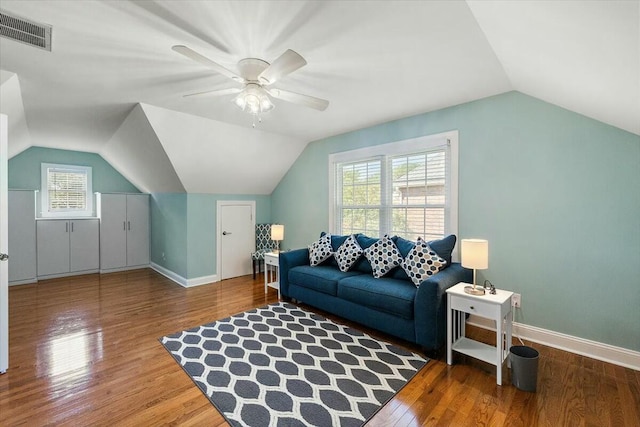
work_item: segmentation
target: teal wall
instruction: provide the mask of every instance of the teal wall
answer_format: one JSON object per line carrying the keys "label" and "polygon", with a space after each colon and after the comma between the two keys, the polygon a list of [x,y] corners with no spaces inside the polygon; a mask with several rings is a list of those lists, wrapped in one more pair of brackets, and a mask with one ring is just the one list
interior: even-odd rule
{"label": "teal wall", "polygon": [[[263,195],[236,195],[165,193],[152,195],[151,222],[151,261],[174,272],[184,278],[189,279],[217,274],[216,257],[217,234],[216,229],[217,219],[216,210],[217,200],[256,200],[256,223],[271,221],[271,197]],[[163,260],[162,256],[163,251],[166,256]]]}
{"label": "teal wall", "polygon": [[164,193],[162,194],[152,194],[150,203],[151,225],[151,261],[185,278],[187,277],[187,193]]}
{"label": "teal wall", "polygon": [[395,121],[310,143],[299,157],[272,194],[272,221],[285,224],[285,248],[305,247],[328,227],[328,156],[332,153],[453,130],[459,130],[459,238],[488,238],[490,246],[489,269],[478,273],[479,280],[489,279],[497,287],[522,293],[522,308],[516,312],[516,322],[634,350],[640,351],[640,189],[640,137],[517,92],[510,93]]}
{"label": "teal wall", "polygon": [[120,192],[137,193],[141,192],[98,154],[92,153],[37,147],[32,147],[11,158],[8,163],[8,188],[13,189],[41,190],[41,163],[54,163],[87,166],[92,167],[92,183],[94,192]]}

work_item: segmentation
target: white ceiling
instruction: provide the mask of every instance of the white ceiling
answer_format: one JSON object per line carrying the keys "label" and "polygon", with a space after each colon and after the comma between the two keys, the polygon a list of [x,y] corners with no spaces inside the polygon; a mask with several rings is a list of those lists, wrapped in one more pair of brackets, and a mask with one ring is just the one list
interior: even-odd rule
{"label": "white ceiling", "polygon": [[[150,178],[126,172],[128,161],[119,158],[122,135],[136,135],[125,121],[151,127],[157,136],[156,149],[162,150],[179,181],[166,186],[180,191],[268,194],[308,142],[340,133],[513,90],[517,90],[640,135],[640,1],[630,1],[272,1],[1,1],[0,9],[53,26],[53,49],[50,53],[0,37],[0,108],[5,112],[24,116],[13,121],[24,124],[10,141],[12,154],[32,145],[101,153],[136,185],[149,191],[161,191]],[[183,98],[182,94],[234,86],[233,82],[170,50],[174,44],[184,44],[232,70],[240,58],[256,57],[272,61],[289,48],[305,57],[309,64],[277,82],[276,87],[331,100],[327,111],[321,112],[275,100],[276,108],[253,130],[251,117],[230,104],[231,97]],[[135,168],[155,166],[141,159]],[[148,143],[153,145],[152,133],[144,131]],[[244,165],[242,174],[237,173],[238,165]]]}

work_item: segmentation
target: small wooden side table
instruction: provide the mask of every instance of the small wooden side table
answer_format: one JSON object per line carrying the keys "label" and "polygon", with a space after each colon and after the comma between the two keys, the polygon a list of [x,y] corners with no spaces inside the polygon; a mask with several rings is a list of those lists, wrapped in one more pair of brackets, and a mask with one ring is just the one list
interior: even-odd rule
{"label": "small wooden side table", "polygon": [[[490,294],[488,290],[485,295],[476,296],[464,293],[464,287],[470,285],[466,283],[459,283],[447,290],[447,364],[452,365],[452,351],[468,355],[496,366],[497,370],[497,384],[502,385],[502,367],[504,362],[508,357],[512,339],[512,323],[513,315],[511,302],[512,292],[496,289],[496,295]],[[465,335],[465,327],[466,317],[465,312],[494,320],[496,324],[496,347],[469,339]]]}
{"label": "small wooden side table", "polygon": [[269,286],[278,290],[278,298],[280,298],[279,273],[279,254],[272,252],[268,252],[264,254],[265,269],[264,273],[265,285],[264,284],[265,295]]}

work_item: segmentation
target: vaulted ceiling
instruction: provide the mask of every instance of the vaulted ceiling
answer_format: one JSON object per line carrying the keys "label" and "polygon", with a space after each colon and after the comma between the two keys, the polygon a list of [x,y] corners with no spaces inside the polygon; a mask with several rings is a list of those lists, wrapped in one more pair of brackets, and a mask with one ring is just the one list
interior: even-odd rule
{"label": "vaulted ceiling", "polygon": [[[99,153],[142,190],[151,192],[180,191],[211,193],[269,194],[308,142],[348,131],[513,90],[527,94],[640,135],[640,3],[636,1],[230,1],[24,1],[2,0],[0,10],[54,27],[51,53],[0,37],[0,110],[10,116],[10,157],[33,145]],[[275,99],[276,108],[253,129],[251,116],[236,108],[227,97],[182,97],[189,93],[237,86],[232,81],[170,50],[173,45],[184,44],[233,71],[241,58],[254,57],[272,61],[289,48],[299,52],[309,64],[279,81],[273,86],[330,100],[330,105],[324,113]]]}

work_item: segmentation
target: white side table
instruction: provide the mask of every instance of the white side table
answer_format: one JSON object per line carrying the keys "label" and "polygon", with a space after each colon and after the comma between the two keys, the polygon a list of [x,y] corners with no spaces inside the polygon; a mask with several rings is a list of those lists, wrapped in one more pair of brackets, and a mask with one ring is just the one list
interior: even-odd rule
{"label": "white side table", "polygon": [[269,252],[264,254],[265,269],[264,273],[265,285],[264,284],[265,295],[269,286],[278,290],[278,298],[280,298],[279,273],[279,254],[277,253]]}
{"label": "white side table", "polygon": [[[512,338],[512,320],[513,316],[511,302],[512,292],[497,289],[495,295],[490,294],[488,290],[485,295],[476,296],[464,293],[464,287],[470,285],[466,283],[459,283],[447,290],[447,364],[452,365],[452,352],[456,351],[497,366],[497,384],[502,385],[502,367],[505,360],[508,356]],[[465,312],[494,320],[496,324],[496,347],[475,341],[465,337]]]}

